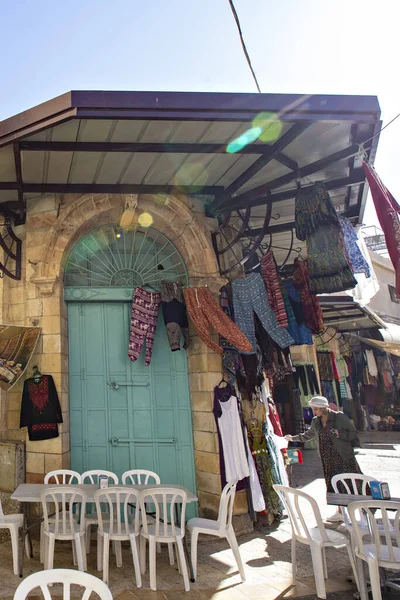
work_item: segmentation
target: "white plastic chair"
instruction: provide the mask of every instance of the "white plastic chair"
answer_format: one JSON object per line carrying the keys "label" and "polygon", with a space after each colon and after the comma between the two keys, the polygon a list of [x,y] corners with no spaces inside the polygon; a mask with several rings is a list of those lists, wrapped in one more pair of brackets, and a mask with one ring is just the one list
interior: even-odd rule
{"label": "white plastic chair", "polygon": [[81,475],[77,472],[72,470],[64,469],[50,471],[50,472],[45,475],[44,482],[45,484],[64,485],[72,485],[81,483]]}
{"label": "white plastic chair", "polygon": [[[146,540],[149,540],[149,556],[150,586],[152,590],[156,591],[156,543],[176,544],[179,570],[183,576],[185,591],[190,591],[190,587],[186,562],[183,545],[183,539],[185,535],[185,515],[187,499],[186,492],[177,488],[160,486],[141,492],[139,497],[141,514],[145,514],[147,502],[155,505],[155,514],[154,523],[149,523],[144,518],[140,532],[140,558],[141,572],[145,574],[146,566]],[[179,524],[176,514],[180,511]]]}
{"label": "white plastic chair", "polygon": [[[62,485],[66,485],[81,484],[81,476],[78,472],[71,470],[63,469],[51,471],[45,475],[44,484]],[[43,528],[43,522],[41,523],[40,538],[40,562],[43,563],[44,561],[44,551]]]}
{"label": "white plastic chair", "polygon": [[145,485],[149,484],[160,485],[161,481],[159,475],[153,471],[147,470],[134,469],[126,471],[122,474],[122,483],[130,485]]}
{"label": "white plastic chair", "polygon": [[[363,562],[367,563],[369,571],[369,577],[373,600],[382,600],[379,567],[400,571],[400,503],[383,500],[371,500],[352,502],[348,507],[349,516],[354,530],[354,552],[356,557],[358,574],[359,588],[361,600],[367,600],[368,596],[363,567]],[[369,526],[369,536],[365,536],[365,530],[359,526],[361,512],[364,516]],[[379,519],[375,516],[378,510]]]}
{"label": "white plastic chair", "polygon": [[[71,540],[73,550],[74,562],[75,564],[75,555],[78,564],[78,568],[81,572],[86,570],[86,554],[84,550],[85,522],[85,516],[87,496],[81,489],[73,486],[63,486],[59,485],[45,490],[41,494],[41,500],[44,518],[44,525],[43,530],[45,547],[44,548],[44,557],[45,569],[52,569],[54,558],[54,548],[56,540]],[[73,507],[75,503],[80,503],[82,508],[81,513],[80,523],[74,518]],[[49,509],[52,502],[54,505],[54,514],[50,518]]]}
{"label": "white plastic chair", "polygon": [[[133,489],[129,490],[122,487],[113,487],[115,488],[104,490],[99,489],[95,493],[95,497],[98,519],[97,542],[97,567],[98,571],[103,570],[103,581],[108,584],[109,578],[109,549],[110,541],[119,542],[116,545],[116,553],[117,567],[122,566],[121,545],[121,541],[130,541],[137,587],[141,589],[142,585],[137,541],[140,531],[139,491]],[[130,504],[135,504],[137,507],[134,516],[130,511]],[[107,513],[102,512],[102,505],[107,504]]]}
{"label": "white plastic chair", "polygon": [[86,588],[82,598],[88,600],[92,593],[97,594],[101,600],[113,600],[112,594],[106,584],[95,576],[79,571],[67,569],[51,569],[53,570],[42,571],[34,573],[24,579],[17,588],[14,595],[14,600],[25,600],[33,589],[40,588],[45,600],[51,600],[51,595],[49,589],[49,585],[60,583],[63,585],[63,600],[70,600],[71,592],[71,585],[76,585]]}
{"label": "white plastic chair", "polygon": [[232,517],[234,500],[237,482],[228,482],[225,486],[221,494],[218,517],[217,521],[203,518],[193,518],[188,521],[187,527],[191,534],[191,560],[194,578],[195,580],[197,576],[197,546],[199,533],[216,536],[220,538],[226,538],[234,555],[242,581],[245,582],[245,573],[232,523]]}
{"label": "white plastic chair", "polygon": [[[23,527],[23,521],[24,517],[22,513],[4,515],[0,499],[0,529],[8,529],[10,533],[12,549],[14,574],[19,575],[19,558],[18,539],[19,529]],[[29,544],[27,536],[25,536],[25,548],[27,557],[30,558]]]}
{"label": "white plastic chair", "polygon": [[[99,475],[107,476],[109,480],[114,484],[119,484],[118,476],[112,472],[105,470],[90,470],[85,472],[81,476],[81,484],[98,484],[98,479]],[[86,552],[90,553],[91,533],[91,529],[92,525],[98,525],[98,520],[96,512],[89,512],[86,516]]]}
{"label": "white plastic chair", "polygon": [[[304,492],[286,486],[274,485],[274,489],[279,495],[285,507],[290,519],[292,530],[292,582],[295,586],[297,569],[296,560],[296,542],[310,546],[315,581],[318,598],[326,599],[326,589],[324,580],[328,578],[325,551],[326,547],[340,548],[345,546],[348,552],[351,565],[356,578],[356,571],[349,539],[344,535],[336,531],[325,528],[316,500]],[[310,519],[303,514],[304,508],[308,512],[311,507],[316,525],[311,527]]]}

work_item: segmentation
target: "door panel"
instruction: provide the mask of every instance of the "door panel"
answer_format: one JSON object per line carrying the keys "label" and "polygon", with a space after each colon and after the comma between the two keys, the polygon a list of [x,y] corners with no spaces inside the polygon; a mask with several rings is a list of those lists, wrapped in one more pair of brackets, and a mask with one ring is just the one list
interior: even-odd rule
{"label": "door panel", "polygon": [[[160,315],[157,327],[152,359],[150,367],[144,366],[144,348],[137,362],[132,363],[127,356],[130,318],[130,303],[116,302],[92,302],[68,302],[70,386],[71,448],[71,467],[81,472],[88,469],[102,468],[114,471],[120,478],[124,471],[133,468],[143,468],[152,470],[160,474],[161,482],[183,484],[195,493],[193,442],[186,356],[184,351],[171,353],[164,324]],[[190,506],[189,516],[195,514],[195,506]]]}

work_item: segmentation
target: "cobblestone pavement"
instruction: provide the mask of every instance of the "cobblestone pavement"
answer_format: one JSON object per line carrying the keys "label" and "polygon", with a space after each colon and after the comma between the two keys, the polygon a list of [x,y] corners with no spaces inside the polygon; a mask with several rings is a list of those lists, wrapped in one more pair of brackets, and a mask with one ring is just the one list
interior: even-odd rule
{"label": "cobblestone pavement", "polygon": [[[166,550],[157,555],[157,593],[149,589],[148,573],[144,576],[143,589],[136,590],[129,547],[123,547],[123,567],[117,569],[112,556],[110,568],[110,588],[115,599],[122,600],[207,600],[275,600],[283,598],[316,598],[313,574],[308,547],[298,545],[298,581],[295,587],[291,583],[291,563],[290,550],[291,528],[287,517],[274,528],[268,528],[259,523],[253,533],[237,537],[245,566],[246,582],[241,583],[232,555],[225,541],[204,536],[199,546],[198,580],[192,584],[190,592],[184,593],[182,579],[175,566],[170,567]],[[363,472],[389,482],[392,495],[400,497],[400,481],[398,475],[400,468],[400,432],[372,432],[361,436],[362,447],[358,452],[358,459]],[[324,484],[321,465],[315,450],[305,450],[304,455],[304,465],[294,465],[292,484],[299,486],[317,499],[323,518],[329,517],[335,509],[326,505]],[[327,557],[329,576],[327,583],[328,600],[352,600],[355,587],[348,579],[350,572],[348,557],[345,550],[328,550]],[[20,581],[18,576],[13,575],[10,542],[0,543],[0,598],[11,599]],[[73,568],[71,547],[67,544],[57,542],[54,567]],[[25,561],[24,575],[41,570],[42,566],[39,561],[38,543],[34,541],[34,558]],[[96,558],[95,543],[88,559],[88,571],[95,575],[100,575],[96,570]],[[58,596],[60,592],[55,585],[51,595]],[[397,595],[392,592],[387,599],[397,600]],[[344,530],[341,524],[337,530]]]}

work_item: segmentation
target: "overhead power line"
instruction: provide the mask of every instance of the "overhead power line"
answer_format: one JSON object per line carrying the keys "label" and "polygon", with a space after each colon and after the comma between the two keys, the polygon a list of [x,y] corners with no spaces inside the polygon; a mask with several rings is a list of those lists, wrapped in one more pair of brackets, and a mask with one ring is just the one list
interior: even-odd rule
{"label": "overhead power line", "polygon": [[251,72],[257,88],[258,92],[261,93],[261,90],[254,70],[245,44],[241,27],[239,18],[233,2],[233,0],[228,0],[230,6],[237,26],[240,38],[243,51],[247,62]]}

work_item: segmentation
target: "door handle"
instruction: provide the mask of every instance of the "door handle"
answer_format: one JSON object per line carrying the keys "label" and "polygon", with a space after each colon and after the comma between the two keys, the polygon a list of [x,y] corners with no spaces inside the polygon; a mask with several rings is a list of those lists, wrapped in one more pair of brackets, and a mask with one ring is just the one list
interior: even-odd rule
{"label": "door handle", "polygon": [[117,390],[121,387],[127,387],[134,386],[145,387],[149,388],[150,384],[149,382],[142,383],[126,382],[121,382],[119,383],[114,380],[109,380],[111,381],[107,381],[107,384],[115,390]]}
{"label": "door handle", "polygon": [[162,438],[147,440],[136,439],[122,438],[122,439],[115,437],[111,438],[109,438],[109,442],[110,442],[112,446],[116,446],[121,443],[147,443],[151,442],[166,444],[175,444],[177,439],[173,438]]}

